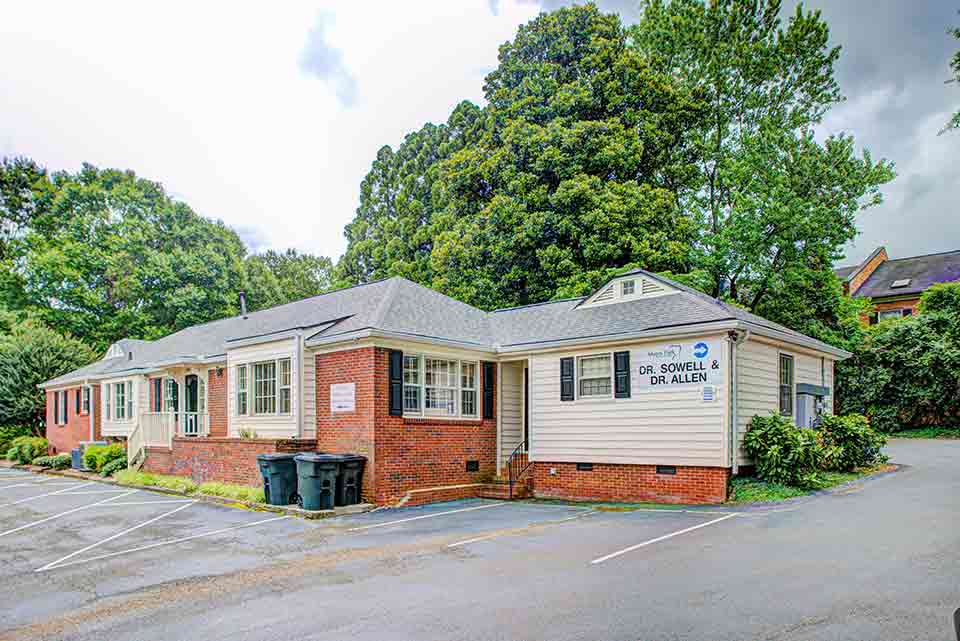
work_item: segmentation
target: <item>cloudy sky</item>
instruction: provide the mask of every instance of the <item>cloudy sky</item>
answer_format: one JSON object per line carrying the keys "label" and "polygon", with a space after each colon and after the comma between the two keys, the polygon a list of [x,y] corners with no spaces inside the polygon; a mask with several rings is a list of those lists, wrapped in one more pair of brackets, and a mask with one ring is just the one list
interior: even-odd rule
{"label": "cloudy sky", "polygon": [[[75,170],[83,163],[134,169],[141,175],[158,181],[205,216],[225,220],[254,249],[291,247],[336,257],[345,249],[342,226],[353,217],[361,181],[380,145],[397,143],[426,121],[441,122],[462,98],[482,102],[482,77],[496,65],[497,47],[540,11],[567,3],[550,0],[419,0],[413,3],[330,1],[315,2],[247,3],[187,2],[3,3],[0,15],[0,156],[26,155],[51,168]],[[944,85],[955,43],[946,33],[947,26],[960,23],[959,4],[940,0],[815,0],[829,22],[835,42],[844,47],[837,73],[848,100],[829,115],[824,131],[848,131],[875,156],[894,160],[899,176],[885,191],[885,204],[861,216],[862,235],[847,254],[852,263],[883,243],[894,257],[960,248],[960,230],[954,204],[960,169],[960,133],[936,135],[960,99],[960,85]],[[636,3],[604,1],[600,7],[634,20]]]}

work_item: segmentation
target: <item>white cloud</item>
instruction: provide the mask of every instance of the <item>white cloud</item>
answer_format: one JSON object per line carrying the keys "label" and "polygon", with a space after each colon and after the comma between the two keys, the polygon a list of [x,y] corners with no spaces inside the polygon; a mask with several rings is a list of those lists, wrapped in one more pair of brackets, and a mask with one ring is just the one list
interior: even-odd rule
{"label": "white cloud", "polygon": [[343,61],[343,55],[341,51],[330,46],[326,40],[326,33],[332,21],[332,15],[325,13],[320,13],[313,28],[309,31],[306,44],[300,58],[300,66],[305,72],[315,76],[330,84],[342,104],[349,107],[354,104],[357,96],[357,81]]}

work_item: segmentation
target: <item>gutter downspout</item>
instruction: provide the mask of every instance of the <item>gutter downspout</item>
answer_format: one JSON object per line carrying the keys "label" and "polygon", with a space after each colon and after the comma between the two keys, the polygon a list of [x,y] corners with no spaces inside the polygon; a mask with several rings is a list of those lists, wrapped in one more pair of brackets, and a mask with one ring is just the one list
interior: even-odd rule
{"label": "gutter downspout", "polygon": [[496,399],[495,403],[496,413],[496,423],[497,427],[496,438],[496,476],[500,476],[502,464],[501,442],[502,426],[502,364],[498,361],[496,365]]}
{"label": "gutter downspout", "polygon": [[298,331],[296,335],[298,359],[298,386],[299,396],[297,406],[297,433],[298,439],[302,439],[304,431],[303,421],[304,391],[304,344],[302,331]]}
{"label": "gutter downspout", "polygon": [[729,333],[730,355],[730,389],[729,422],[730,429],[729,460],[732,475],[737,475],[739,471],[738,447],[739,443],[737,409],[738,411],[737,384],[738,346],[750,338],[750,330],[746,330],[742,333],[734,331]]}
{"label": "gutter downspout", "polygon": [[89,419],[89,439],[91,442],[95,440],[95,423],[94,418],[95,414],[93,388],[86,379],[84,388],[89,395],[90,400],[88,409]]}

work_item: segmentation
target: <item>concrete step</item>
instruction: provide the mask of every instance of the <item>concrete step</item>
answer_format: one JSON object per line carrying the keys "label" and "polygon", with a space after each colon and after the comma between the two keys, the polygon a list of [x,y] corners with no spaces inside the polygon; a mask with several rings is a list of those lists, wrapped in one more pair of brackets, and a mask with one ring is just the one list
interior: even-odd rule
{"label": "concrete step", "polygon": [[[485,498],[506,500],[510,499],[510,490],[508,482],[491,482],[481,486],[478,493],[478,497]],[[525,498],[531,495],[526,483],[519,483],[514,486],[513,499]]]}

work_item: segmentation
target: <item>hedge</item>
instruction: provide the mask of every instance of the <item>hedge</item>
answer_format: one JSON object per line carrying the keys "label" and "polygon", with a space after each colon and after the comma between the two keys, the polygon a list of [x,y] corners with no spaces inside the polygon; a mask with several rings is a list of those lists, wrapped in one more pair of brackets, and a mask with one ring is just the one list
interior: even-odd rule
{"label": "hedge", "polygon": [[86,467],[95,471],[99,471],[106,465],[112,461],[126,457],[126,452],[123,445],[116,443],[108,445],[98,445],[88,446],[84,452],[83,460]]}
{"label": "hedge", "polygon": [[71,466],[71,456],[68,454],[58,454],[60,455],[48,456],[41,456],[33,459],[31,463],[32,465],[55,469],[65,469]]}
{"label": "hedge", "polygon": [[6,453],[6,458],[22,464],[30,464],[34,459],[47,454],[49,444],[45,438],[30,436],[19,436],[13,440]]}

